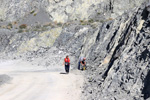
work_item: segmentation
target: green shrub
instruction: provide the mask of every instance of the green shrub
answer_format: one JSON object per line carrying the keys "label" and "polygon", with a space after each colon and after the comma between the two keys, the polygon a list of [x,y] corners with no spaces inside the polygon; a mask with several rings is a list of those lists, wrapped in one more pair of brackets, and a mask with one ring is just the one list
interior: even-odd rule
{"label": "green shrub", "polygon": [[32,14],[35,16],[38,14],[36,13]]}
{"label": "green shrub", "polygon": [[32,14],[36,11],[34,10],[29,13]]}
{"label": "green shrub", "polygon": [[85,21],[81,20],[79,21],[82,23]]}
{"label": "green shrub", "polygon": [[87,21],[81,20],[80,21],[81,25],[87,25]]}
{"label": "green shrub", "polygon": [[7,26],[7,28],[12,28],[13,27],[12,23],[9,23]]}
{"label": "green shrub", "polygon": [[102,13],[98,12],[97,11],[97,15],[100,15]]}
{"label": "green shrub", "polygon": [[27,27],[27,25],[25,24],[23,24],[18,27],[21,29],[26,29]]}
{"label": "green shrub", "polygon": [[18,32],[19,33],[21,33],[25,31],[23,29],[19,29]]}
{"label": "green shrub", "polygon": [[93,23],[94,21],[95,20],[91,19],[87,21],[90,23]]}
{"label": "green shrub", "polygon": [[56,25],[61,27],[62,25],[62,23],[56,23],[58,24]]}

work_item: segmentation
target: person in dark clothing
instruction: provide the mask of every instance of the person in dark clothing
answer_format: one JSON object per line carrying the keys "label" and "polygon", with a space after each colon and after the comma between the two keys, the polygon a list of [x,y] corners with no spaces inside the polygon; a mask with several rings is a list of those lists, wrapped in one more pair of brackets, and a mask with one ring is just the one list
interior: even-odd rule
{"label": "person in dark clothing", "polygon": [[64,60],[65,70],[67,74],[69,73],[70,65],[70,60],[68,56],[66,56],[66,58]]}
{"label": "person in dark clothing", "polygon": [[[82,69],[81,70],[84,68],[82,67],[86,67],[86,61],[85,63],[86,58],[80,57],[78,64],[78,70]],[[81,65],[81,69],[80,67]]]}

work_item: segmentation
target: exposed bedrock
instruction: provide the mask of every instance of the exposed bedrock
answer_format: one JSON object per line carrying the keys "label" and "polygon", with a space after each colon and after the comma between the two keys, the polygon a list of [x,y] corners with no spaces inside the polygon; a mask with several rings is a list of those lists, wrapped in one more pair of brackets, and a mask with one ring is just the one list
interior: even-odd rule
{"label": "exposed bedrock", "polygon": [[[149,85],[149,81],[150,57],[150,30],[149,26],[150,20],[150,6],[146,6],[146,4],[143,4],[138,10],[131,14],[125,14],[121,17],[110,23],[106,23],[102,29],[105,31],[100,31],[98,39],[95,45],[93,45],[94,51],[93,49],[91,53],[90,51],[89,62],[93,63],[89,69],[89,75],[88,79],[89,81],[85,87],[85,92],[84,94],[90,96],[86,99],[91,100],[144,100],[150,97]],[[94,67],[92,66],[95,65]]]}
{"label": "exposed bedrock", "polygon": [[[29,56],[35,57],[33,56],[35,55],[39,56],[44,54],[45,59],[49,53],[47,51],[51,49],[51,47],[57,47],[56,53],[60,51],[66,53],[62,53],[62,55],[68,53],[76,59],[72,62],[77,63],[79,56],[86,56],[87,60],[88,69],[86,71],[86,81],[84,85],[83,95],[83,100],[145,100],[150,98],[150,49],[150,2],[145,2],[139,7],[133,7],[130,11],[124,12],[126,10],[121,10],[123,6],[123,8],[127,8],[132,6],[141,4],[142,0],[135,1],[127,0],[122,1],[114,0],[109,0],[108,4],[109,6],[110,16],[113,16],[112,13],[115,14],[119,9],[115,8],[120,6],[120,10],[123,14],[120,16],[117,15],[115,19],[104,20],[103,22],[99,21],[92,21],[69,22],[62,25],[54,26],[48,26],[48,29],[40,32],[32,31],[20,33],[16,33],[15,31],[6,29],[1,29],[0,40],[0,51],[7,54],[7,53],[14,52],[11,54],[20,54],[28,52]],[[101,5],[107,1],[89,1],[90,0],[84,1],[80,0],[74,1],[69,0],[64,1],[56,0],[49,0],[50,4],[52,4],[59,8],[60,7],[55,5],[61,5],[61,6],[65,4],[73,6],[74,8],[78,8],[77,4],[78,5],[83,4],[88,1],[90,4],[94,3],[96,5],[100,3]],[[71,12],[68,18],[74,16]],[[83,13],[78,13],[80,17]],[[56,16],[60,19],[57,14],[53,14]],[[45,5],[47,8],[49,3]],[[61,15],[65,18],[62,19],[66,18],[65,15]],[[92,14],[89,11],[88,15]],[[58,58],[61,60],[62,56]],[[75,64],[74,66],[76,69],[77,67]],[[62,8],[59,12],[64,9]],[[124,5],[119,5],[123,3]],[[48,7],[53,7],[52,5]],[[72,9],[70,7],[68,10]],[[128,7],[126,5],[128,3]],[[43,59],[43,63],[45,63]],[[77,13],[76,11],[73,12]]]}
{"label": "exposed bedrock", "polygon": [[51,21],[60,22],[64,23],[65,22],[72,20],[88,20],[92,19],[99,20],[106,18],[115,18],[120,15],[121,15],[125,12],[131,9],[131,8],[135,8],[140,5],[143,1],[147,1],[145,0],[122,0],[124,1],[116,0],[22,0],[1,0],[0,5],[0,20],[7,21],[15,21],[24,17],[27,17],[33,15],[31,14],[35,15],[40,11],[38,10],[42,9],[47,13],[49,18]]}
{"label": "exposed bedrock", "polygon": [[65,30],[57,39],[55,43],[56,47],[63,48],[68,51],[72,53],[78,57],[83,56],[87,57],[88,66],[88,70],[86,74],[87,78],[87,82],[84,87],[83,96],[84,100],[142,100],[146,99],[150,97],[149,82],[150,56],[150,26],[149,28],[150,22],[150,5],[146,5],[149,3],[144,3],[138,8],[133,10],[128,13],[125,13],[120,17],[114,20],[103,23],[98,25],[100,26],[92,30],[88,27],[79,26],[74,28],[70,27]]}

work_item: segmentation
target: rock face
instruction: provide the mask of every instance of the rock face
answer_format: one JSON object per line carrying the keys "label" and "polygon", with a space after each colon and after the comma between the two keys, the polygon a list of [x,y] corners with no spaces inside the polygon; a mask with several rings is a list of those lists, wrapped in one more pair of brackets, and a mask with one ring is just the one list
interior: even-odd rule
{"label": "rock face", "polygon": [[[30,30],[29,32],[17,33],[15,29],[0,29],[0,47],[1,52],[6,53],[15,52],[15,54],[19,54],[23,53],[28,52],[28,57],[36,55],[48,55],[52,51],[46,52],[54,46],[58,48],[56,51],[67,52],[74,58],[74,62],[77,64],[79,56],[83,56],[87,58],[87,62],[88,68],[85,75],[86,79],[83,92],[83,100],[147,100],[150,96],[150,78],[149,80],[150,74],[150,5],[148,1],[141,5],[142,0],[126,0],[122,1],[116,0],[98,0],[100,1],[94,0],[78,0],[74,1],[70,0],[56,0],[42,1],[33,1],[36,5],[35,7],[44,9],[50,16],[51,20],[59,22],[65,22],[71,20],[79,19],[83,21],[68,22],[63,24],[52,25],[47,27],[47,30],[38,31],[38,32]],[[106,19],[102,21],[98,20],[100,16],[105,17],[104,14],[108,15],[110,19]],[[18,3],[30,3],[26,1],[18,1]],[[84,21],[86,18],[93,18],[93,20]],[[26,7],[29,12],[33,10],[32,8],[28,8]],[[6,1],[3,1],[4,4],[9,5]],[[77,65],[73,64],[74,68],[77,68]],[[46,63],[50,63],[48,59],[47,59]],[[142,5],[139,7],[134,7],[134,6]],[[22,18],[20,16],[13,18]],[[39,6],[38,2],[42,2]],[[13,13],[9,15],[14,16]],[[115,18],[117,19],[111,19],[111,17]],[[44,63],[41,64],[48,66]],[[125,11],[129,9],[131,11]],[[68,53],[62,53],[63,55]],[[63,57],[59,57],[59,60]],[[23,14],[20,15],[24,16]]]}
{"label": "rock face", "polygon": [[89,59],[87,61],[89,65],[88,70],[86,74],[87,78],[87,82],[84,87],[83,96],[84,100],[142,100],[146,99],[150,97],[149,85],[149,81],[150,57],[150,19],[150,5],[146,5],[149,3],[144,3],[138,8],[128,13],[124,13],[121,17],[119,17],[115,20],[109,21],[103,24],[99,24],[98,28],[93,29],[89,26],[84,27],[82,26],[70,27],[65,30],[60,36],[55,43],[56,43],[56,47],[64,48],[68,51],[72,53],[76,56],[85,56]]}
{"label": "rock face", "polygon": [[6,53],[10,53],[12,52],[16,54],[16,53],[19,54],[32,51],[36,51],[40,48],[43,48],[52,47],[56,39],[60,34],[62,29],[62,27],[55,27],[55,28],[48,30],[40,32],[27,32],[21,33],[15,32],[8,30],[4,29],[0,29],[0,52]]}
{"label": "rock face", "polygon": [[15,21],[21,18],[29,16],[32,14],[36,15],[39,11],[39,9],[42,9],[49,14],[49,19],[56,22],[61,22],[63,23],[72,20],[87,20],[91,19],[100,20],[105,18],[114,18],[122,14],[126,11],[130,9],[140,5],[144,0],[122,0],[124,1],[116,0],[22,0],[1,0],[0,5],[0,18],[1,20],[10,21]]}
{"label": "rock face", "polygon": [[88,62],[91,63],[93,62],[92,67],[89,67],[88,79],[89,83],[86,84],[85,88],[85,92],[84,94],[88,96],[87,100],[138,100],[142,100],[146,99],[150,97],[149,87],[149,83],[150,55],[150,27],[149,29],[150,21],[150,6],[146,6],[146,4],[144,4],[133,13],[125,14],[121,17],[120,17],[113,21],[104,24],[99,32],[97,36],[97,40],[89,53],[88,59],[89,58]]}

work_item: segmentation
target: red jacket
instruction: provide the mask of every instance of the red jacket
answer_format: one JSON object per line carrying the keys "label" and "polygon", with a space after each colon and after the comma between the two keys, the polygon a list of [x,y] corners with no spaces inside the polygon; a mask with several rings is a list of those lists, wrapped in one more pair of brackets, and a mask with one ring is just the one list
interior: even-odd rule
{"label": "red jacket", "polygon": [[70,59],[68,58],[69,59],[65,58],[65,62],[66,62],[70,63]]}

